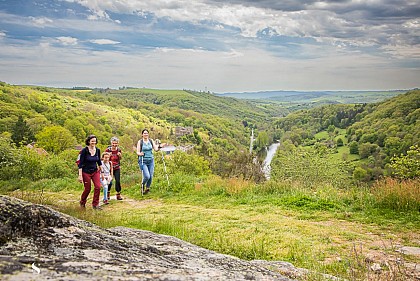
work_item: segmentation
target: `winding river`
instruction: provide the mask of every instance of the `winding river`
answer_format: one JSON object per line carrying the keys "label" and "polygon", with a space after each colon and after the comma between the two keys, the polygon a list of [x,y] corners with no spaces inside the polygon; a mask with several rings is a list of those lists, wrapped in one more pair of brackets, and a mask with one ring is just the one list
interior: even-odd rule
{"label": "winding river", "polygon": [[270,164],[280,144],[281,143],[274,143],[270,145],[267,150],[267,154],[265,159],[263,163],[263,168],[262,168],[265,175],[266,179],[270,179],[271,168]]}

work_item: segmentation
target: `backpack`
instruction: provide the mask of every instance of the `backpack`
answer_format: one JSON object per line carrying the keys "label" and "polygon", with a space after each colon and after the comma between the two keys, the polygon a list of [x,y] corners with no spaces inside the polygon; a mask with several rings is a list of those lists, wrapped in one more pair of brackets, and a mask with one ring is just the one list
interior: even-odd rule
{"label": "backpack", "polygon": [[81,153],[83,149],[83,148],[80,150],[79,151],[77,158],[75,162],[77,167],[78,167],[79,163],[80,163]]}

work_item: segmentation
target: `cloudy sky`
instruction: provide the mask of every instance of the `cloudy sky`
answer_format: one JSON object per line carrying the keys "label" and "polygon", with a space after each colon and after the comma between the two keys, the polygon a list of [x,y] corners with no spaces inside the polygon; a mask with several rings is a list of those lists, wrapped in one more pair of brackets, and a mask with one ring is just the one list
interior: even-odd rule
{"label": "cloudy sky", "polygon": [[62,87],[84,86],[117,88],[122,86],[143,87],[162,89],[181,89],[202,90],[220,93],[227,92],[278,90],[377,90],[408,89],[420,86],[420,0],[295,0],[223,0],[0,0],[0,80],[12,84],[29,84]]}

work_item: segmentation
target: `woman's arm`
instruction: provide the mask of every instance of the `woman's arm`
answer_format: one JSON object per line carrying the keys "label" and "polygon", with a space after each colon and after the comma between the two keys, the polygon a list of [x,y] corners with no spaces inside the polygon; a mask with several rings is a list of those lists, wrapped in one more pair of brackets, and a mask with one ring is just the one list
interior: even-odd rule
{"label": "woman's arm", "polygon": [[97,156],[98,154],[98,159],[96,163],[97,163],[98,167],[98,168],[99,173],[102,169],[102,162],[100,158],[101,153],[99,148],[96,148]]}

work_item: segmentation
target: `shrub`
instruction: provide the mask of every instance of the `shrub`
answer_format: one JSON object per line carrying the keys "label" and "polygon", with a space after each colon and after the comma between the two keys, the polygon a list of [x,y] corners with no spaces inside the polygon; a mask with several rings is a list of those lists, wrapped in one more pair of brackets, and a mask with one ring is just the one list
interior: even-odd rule
{"label": "shrub", "polygon": [[74,176],[75,178],[77,174],[74,173],[72,168],[69,168],[65,161],[59,157],[55,155],[50,155],[43,164],[42,171],[41,176],[42,174],[42,178],[52,179],[55,178],[61,178]]}
{"label": "shrub", "polygon": [[211,174],[208,161],[201,156],[193,154],[188,154],[180,151],[176,151],[168,157],[165,157],[165,162],[168,168],[172,173],[177,172],[198,176],[203,176]]}
{"label": "shrub", "polygon": [[356,141],[352,141],[349,145],[349,150],[350,154],[358,154],[359,152],[359,147],[357,142]]}
{"label": "shrub", "polygon": [[412,178],[416,178],[420,177],[420,148],[417,144],[416,146],[411,146],[409,151],[407,151],[407,155],[402,154],[399,156],[392,157],[390,166],[393,170],[393,175],[399,178],[406,179]]}

